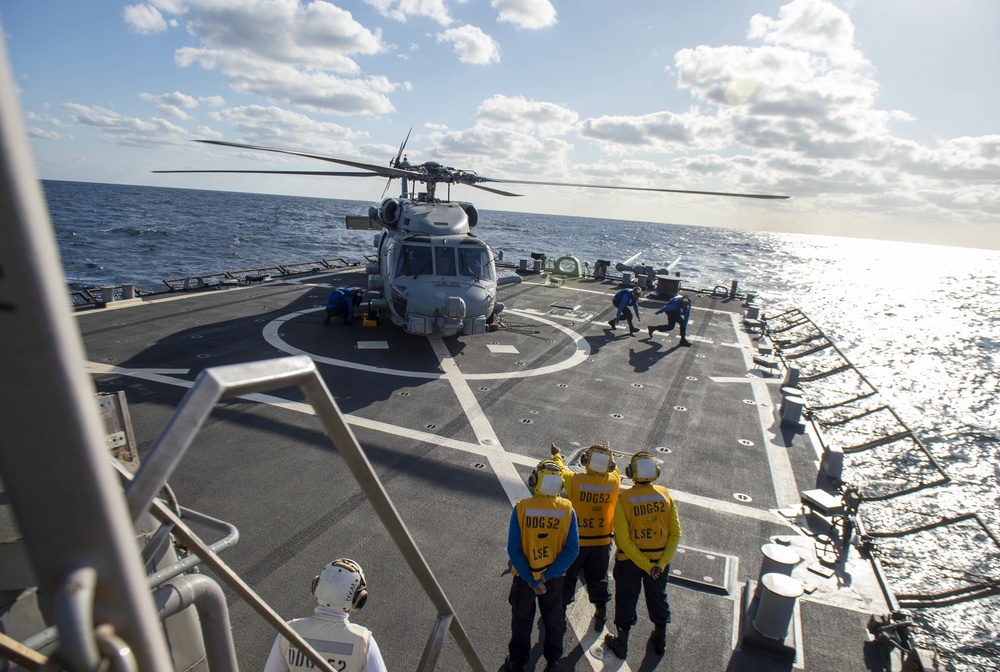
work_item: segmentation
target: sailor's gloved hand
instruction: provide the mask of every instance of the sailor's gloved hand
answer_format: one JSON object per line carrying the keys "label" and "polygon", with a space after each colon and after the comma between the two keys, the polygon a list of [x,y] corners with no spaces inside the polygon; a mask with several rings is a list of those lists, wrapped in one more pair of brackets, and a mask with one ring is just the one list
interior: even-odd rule
{"label": "sailor's gloved hand", "polygon": [[550,451],[553,456],[560,454],[560,450],[554,443],[550,443]]}

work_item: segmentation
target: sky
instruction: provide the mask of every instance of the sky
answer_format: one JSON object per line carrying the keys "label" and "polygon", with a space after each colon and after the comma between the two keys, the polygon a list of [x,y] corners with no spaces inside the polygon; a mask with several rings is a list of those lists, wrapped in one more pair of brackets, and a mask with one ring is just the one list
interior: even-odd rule
{"label": "sky", "polygon": [[789,195],[781,201],[519,185],[510,198],[467,187],[454,187],[451,196],[487,209],[856,237],[1000,249],[1000,39],[1000,4],[994,0],[712,0],[630,0],[624,3],[590,0],[157,0],[134,3],[105,0],[0,0],[0,21],[40,178],[328,197],[378,202],[386,185],[383,178],[152,174],[155,169],[336,170],[320,161],[193,143],[194,139],[216,139],[291,149],[387,165],[412,129],[405,151],[411,163],[434,161],[498,178]]}

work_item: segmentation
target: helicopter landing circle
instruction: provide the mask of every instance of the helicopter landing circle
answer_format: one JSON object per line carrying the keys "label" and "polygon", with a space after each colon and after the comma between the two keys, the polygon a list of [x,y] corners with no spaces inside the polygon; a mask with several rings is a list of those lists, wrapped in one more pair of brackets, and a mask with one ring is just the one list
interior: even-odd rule
{"label": "helicopter landing circle", "polygon": [[[268,322],[262,329],[262,335],[267,342],[277,349],[292,355],[303,355],[309,357],[315,362],[368,372],[415,378],[438,379],[445,377],[443,372],[429,372],[374,366],[312,353],[287,343],[279,333],[279,329],[288,321],[316,312],[324,311],[323,306],[289,313]],[[574,342],[575,350],[571,355],[559,362],[539,367],[500,372],[482,373],[462,373],[462,377],[469,380],[489,380],[533,377],[547,375],[571,368],[587,360],[591,352],[589,344],[582,335],[567,327],[534,314],[509,308],[506,312],[547,325],[561,332]]]}

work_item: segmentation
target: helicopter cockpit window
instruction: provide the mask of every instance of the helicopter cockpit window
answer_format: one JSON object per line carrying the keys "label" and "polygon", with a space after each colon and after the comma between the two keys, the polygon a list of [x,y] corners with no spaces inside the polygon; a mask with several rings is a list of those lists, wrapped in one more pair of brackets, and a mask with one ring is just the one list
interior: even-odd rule
{"label": "helicopter cockpit window", "polygon": [[431,247],[424,245],[415,245],[403,244],[398,260],[396,274],[402,276],[408,276],[427,275],[433,272],[431,253]]}
{"label": "helicopter cockpit window", "polygon": [[455,260],[455,253],[454,248],[440,246],[434,248],[436,270],[436,274],[442,276],[452,276],[456,275]]}
{"label": "helicopter cockpit window", "polygon": [[485,247],[475,246],[463,247],[459,249],[459,274],[465,276],[470,276],[480,280],[494,280],[488,257],[488,251]]}

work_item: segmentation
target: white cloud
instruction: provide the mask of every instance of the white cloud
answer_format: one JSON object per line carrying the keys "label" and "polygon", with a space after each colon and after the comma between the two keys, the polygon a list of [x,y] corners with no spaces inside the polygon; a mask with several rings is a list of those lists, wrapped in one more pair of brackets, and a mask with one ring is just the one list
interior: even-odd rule
{"label": "white cloud", "polygon": [[171,93],[159,95],[145,93],[140,94],[140,99],[156,104],[158,112],[163,116],[169,117],[182,120],[190,118],[184,110],[194,110],[198,105],[198,100],[191,96],[175,91]]}
{"label": "white cloud", "polygon": [[166,144],[177,144],[187,141],[189,136],[187,130],[161,118],[155,117],[146,120],[135,117],[129,117],[101,107],[68,103],[60,106],[71,113],[72,119],[79,124],[99,129],[101,140],[119,145],[149,147]]}
{"label": "white cloud", "polygon": [[476,115],[479,122],[489,125],[519,129],[525,132],[531,132],[547,135],[559,135],[572,131],[578,119],[578,114],[564,107],[552,103],[529,100],[521,96],[511,97],[498,94],[480,104]]}
{"label": "white cloud", "polygon": [[499,46],[494,39],[477,27],[470,25],[465,25],[460,27],[449,29],[437,35],[437,42],[450,44],[461,62],[477,65],[483,65],[500,62],[500,55]]}
{"label": "white cloud", "polygon": [[167,22],[157,8],[148,4],[127,5],[123,11],[123,18],[131,31],[140,34],[150,34],[163,32],[167,30],[168,26]]}
{"label": "white cloud", "polygon": [[425,139],[434,147],[432,158],[458,167],[471,169],[476,166],[489,165],[489,177],[525,178],[525,176],[542,175],[552,179],[567,178],[568,155],[573,146],[561,139],[539,137],[510,128],[500,128],[478,124],[473,128],[457,131],[440,128],[431,128]]}
{"label": "white cloud", "polygon": [[278,63],[246,53],[238,53],[226,50],[181,49],[174,55],[179,65],[186,66],[196,63],[204,69],[221,71],[229,80],[230,86],[236,92],[258,94],[275,101],[341,114],[385,114],[395,110],[386,95],[397,87],[382,76],[354,79],[340,77],[321,71],[302,70],[290,65]]}
{"label": "white cloud", "polygon": [[57,141],[70,140],[74,139],[72,135],[61,134],[57,132],[30,126],[25,129],[28,137],[35,139],[55,140]]}
{"label": "white cloud", "polygon": [[410,17],[422,17],[431,19],[444,26],[451,25],[452,19],[448,12],[446,4],[443,0],[364,0],[367,4],[375,8],[381,15],[405,23]]}
{"label": "white cloud", "polygon": [[[318,121],[300,113],[273,106],[249,105],[222,110],[211,113],[213,119],[233,126],[242,140],[252,144],[275,146],[325,154],[355,154],[350,141],[365,138],[365,134],[335,123]],[[278,160],[272,155],[254,154],[252,158],[271,161]]]}
{"label": "white cloud", "polygon": [[780,8],[778,20],[758,14],[752,17],[748,33],[748,39],[761,39],[766,43],[791,47],[822,55],[837,63],[866,62],[862,54],[854,47],[854,26],[848,14],[831,3],[823,0],[794,0]]}
{"label": "white cloud", "polygon": [[67,126],[67,124],[61,120],[50,115],[40,115],[29,110],[25,115],[26,119],[30,121],[34,121],[47,124],[56,127],[62,128]]}
{"label": "white cloud", "polygon": [[523,29],[537,29],[549,27],[557,23],[557,12],[549,0],[491,0],[491,6],[498,11],[498,21],[512,23],[517,27]]}

